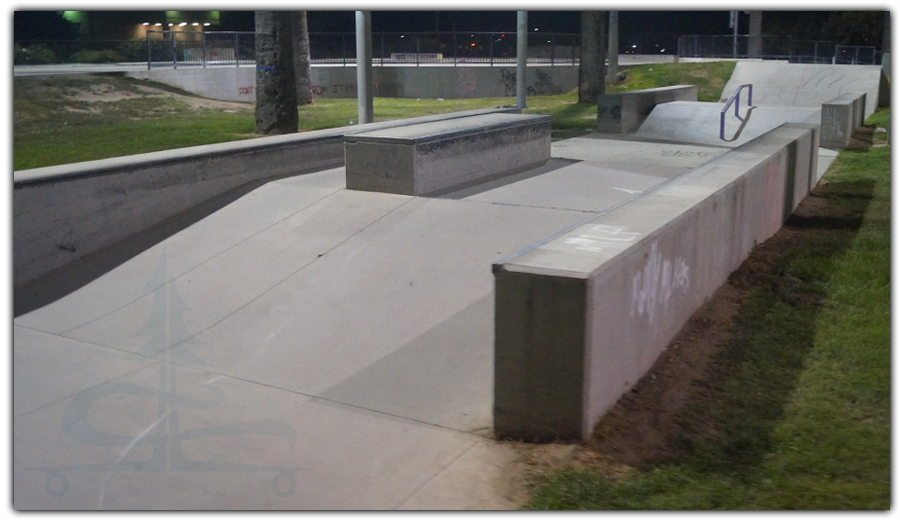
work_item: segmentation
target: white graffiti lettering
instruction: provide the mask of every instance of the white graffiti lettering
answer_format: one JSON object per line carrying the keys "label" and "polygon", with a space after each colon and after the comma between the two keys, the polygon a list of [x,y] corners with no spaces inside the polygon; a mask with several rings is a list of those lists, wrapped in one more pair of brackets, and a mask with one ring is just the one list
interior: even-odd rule
{"label": "white graffiti lettering", "polygon": [[652,243],[649,259],[643,269],[635,273],[632,278],[632,289],[631,316],[640,315],[646,315],[652,325],[659,311],[666,312],[670,298],[675,293],[686,294],[690,285],[689,273],[690,269],[684,257],[679,257],[673,260],[664,259],[658,249],[658,243]]}
{"label": "white graffiti lettering", "polygon": [[566,243],[574,245],[576,250],[594,252],[596,253],[601,252],[605,249],[620,249],[628,246],[636,240],[640,233],[626,231],[627,227],[606,225],[601,224],[592,226],[588,233],[580,234],[577,236],[566,239]]}

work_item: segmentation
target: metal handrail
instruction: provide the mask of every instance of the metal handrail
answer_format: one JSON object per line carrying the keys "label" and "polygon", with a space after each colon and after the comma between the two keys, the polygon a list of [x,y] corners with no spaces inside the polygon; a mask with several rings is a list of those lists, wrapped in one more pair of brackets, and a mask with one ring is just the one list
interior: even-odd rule
{"label": "metal handrail", "polygon": [[752,84],[745,84],[739,86],[735,91],[722,110],[720,114],[720,132],[719,136],[722,141],[724,138],[725,114],[730,106],[734,103],[734,113],[735,117],[739,117],[740,94],[743,88],[748,88],[748,98],[747,102],[748,106],[752,106]]}

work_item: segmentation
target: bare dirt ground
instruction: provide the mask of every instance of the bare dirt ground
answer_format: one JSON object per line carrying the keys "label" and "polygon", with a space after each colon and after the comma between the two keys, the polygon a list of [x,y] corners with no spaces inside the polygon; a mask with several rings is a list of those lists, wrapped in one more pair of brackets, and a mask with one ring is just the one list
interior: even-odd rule
{"label": "bare dirt ground", "polygon": [[226,111],[230,110],[235,111],[246,110],[253,105],[246,103],[224,101],[177,93],[154,87],[138,85],[134,85],[134,91],[120,89],[109,84],[97,84],[85,89],[79,89],[65,96],[69,99],[88,103],[99,102],[113,102],[128,99],[153,98],[172,98],[188,105],[193,109],[220,109]]}

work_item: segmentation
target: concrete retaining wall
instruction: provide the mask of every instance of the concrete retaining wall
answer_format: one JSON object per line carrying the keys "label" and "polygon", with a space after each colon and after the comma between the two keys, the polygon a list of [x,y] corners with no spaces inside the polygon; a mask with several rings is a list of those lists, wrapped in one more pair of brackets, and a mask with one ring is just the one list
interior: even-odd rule
{"label": "concrete retaining wall", "polygon": [[495,265],[495,431],[500,435],[526,439],[589,438],[597,420],[644,375],[686,321],[747,257],[754,246],[775,234],[816,180],[817,140],[814,129],[806,125],[784,125],[613,210],[594,218]]}
{"label": "concrete retaining wall", "polygon": [[[515,97],[516,85],[516,68],[514,64],[506,66],[386,66],[373,68],[374,96],[381,97],[465,99],[487,97]],[[162,82],[211,98],[232,101],[255,102],[255,68],[243,67],[210,67],[206,68],[157,69],[127,73],[132,77]],[[568,92],[577,86],[578,66],[528,66],[526,76],[528,95],[554,95]],[[356,98],[356,67],[314,65],[311,71],[314,97],[333,98]]]}
{"label": "concrete retaining wall", "polygon": [[220,196],[256,182],[344,165],[344,134],[500,112],[520,113],[516,108],[498,108],[460,112],[302,133],[224,143],[15,172],[13,197],[14,289],[41,278],[75,261],[158,225],[171,218]]}
{"label": "concrete retaining wall", "polygon": [[830,149],[844,149],[849,145],[854,129],[864,123],[866,99],[866,93],[852,95],[848,94],[832,99],[822,105],[821,124],[821,146]]}
{"label": "concrete retaining wall", "polygon": [[631,133],[637,130],[656,105],[674,101],[697,101],[698,89],[695,85],[676,85],[666,87],[603,95],[598,97],[598,128],[596,132],[618,134]]}
{"label": "concrete retaining wall", "polygon": [[393,128],[382,131],[345,135],[346,183],[348,189],[420,196],[430,196],[473,185],[495,177],[529,169],[542,165],[550,159],[550,116],[493,114]]}

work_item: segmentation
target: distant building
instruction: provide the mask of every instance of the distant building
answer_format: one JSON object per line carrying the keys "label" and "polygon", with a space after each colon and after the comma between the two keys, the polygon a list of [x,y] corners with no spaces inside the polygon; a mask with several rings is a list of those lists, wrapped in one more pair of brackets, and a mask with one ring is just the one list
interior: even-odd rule
{"label": "distant building", "polygon": [[63,11],[63,17],[70,22],[78,25],[80,35],[89,40],[124,40],[145,38],[148,31],[172,30],[177,31],[199,31],[221,29],[221,16],[219,11]]}

